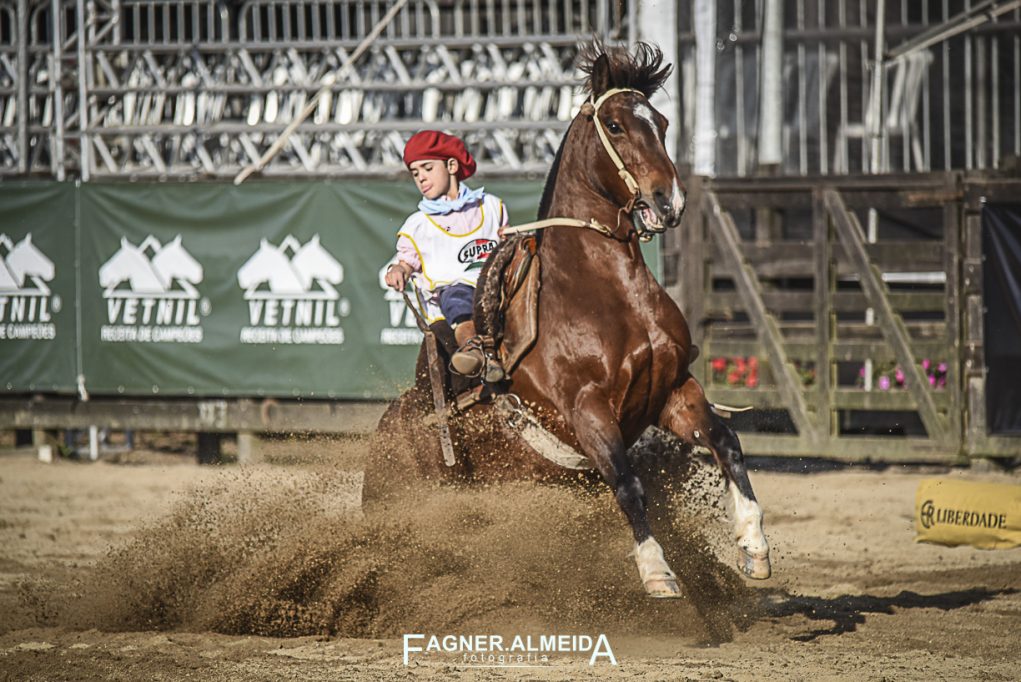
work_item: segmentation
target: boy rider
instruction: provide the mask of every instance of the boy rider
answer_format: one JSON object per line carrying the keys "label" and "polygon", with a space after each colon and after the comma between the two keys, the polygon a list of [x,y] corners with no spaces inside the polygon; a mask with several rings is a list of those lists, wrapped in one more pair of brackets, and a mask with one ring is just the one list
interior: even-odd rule
{"label": "boy rider", "polygon": [[[502,228],[508,225],[509,217],[502,201],[482,188],[471,189],[462,182],[475,172],[476,164],[461,139],[438,131],[426,130],[415,134],[406,145],[403,158],[422,197],[417,211],[408,217],[398,233],[396,260],[384,276],[386,284],[401,292],[411,278],[425,302],[430,323],[442,315],[452,327],[459,348],[451,358],[452,370],[466,376],[481,375],[484,381],[491,383],[504,379],[504,371],[494,354],[486,354],[476,333],[472,315],[475,287],[483,264],[502,236]],[[440,315],[429,315],[428,310],[438,308]]]}

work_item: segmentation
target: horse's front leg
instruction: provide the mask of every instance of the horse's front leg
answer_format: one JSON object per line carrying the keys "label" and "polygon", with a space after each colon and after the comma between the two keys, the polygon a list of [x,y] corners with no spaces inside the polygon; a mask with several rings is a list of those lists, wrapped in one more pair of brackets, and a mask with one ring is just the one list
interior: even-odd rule
{"label": "horse's front leg", "polygon": [[736,434],[722,419],[711,410],[702,388],[694,378],[689,376],[684,383],[671,394],[659,419],[659,426],[672,432],[684,441],[709,448],[723,472],[734,504],[735,534],[739,551],[738,566],[748,576],[755,579],[767,579],[771,573],[768,544],[762,529],[763,514],[750,483],[740,443]]}
{"label": "horse's front leg", "polygon": [[634,554],[642,582],[648,595],[657,598],[676,598],[682,596],[675,575],[666,561],[661,547],[652,535],[647,513],[645,495],[641,482],[632,470],[625,456],[626,450],[618,424],[609,409],[609,401],[595,396],[578,400],[573,414],[576,437],[583,452],[590,458],[605,481],[614,492],[617,502],[631,525],[635,542]]}

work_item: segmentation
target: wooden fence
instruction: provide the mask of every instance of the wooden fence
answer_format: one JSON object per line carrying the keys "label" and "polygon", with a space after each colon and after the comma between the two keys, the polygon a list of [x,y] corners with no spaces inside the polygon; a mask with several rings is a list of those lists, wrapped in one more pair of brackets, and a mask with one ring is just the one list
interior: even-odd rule
{"label": "wooden fence", "polygon": [[679,234],[665,250],[666,272],[702,352],[695,370],[713,402],[759,409],[739,417],[738,428],[747,451],[754,454],[828,457],[845,459],[957,461],[968,457],[1021,456],[1021,439],[988,436],[985,423],[984,366],[982,355],[981,202],[1021,196],[1021,181],[949,173],[826,179],[765,178],[695,182],[689,189],[689,213]]}

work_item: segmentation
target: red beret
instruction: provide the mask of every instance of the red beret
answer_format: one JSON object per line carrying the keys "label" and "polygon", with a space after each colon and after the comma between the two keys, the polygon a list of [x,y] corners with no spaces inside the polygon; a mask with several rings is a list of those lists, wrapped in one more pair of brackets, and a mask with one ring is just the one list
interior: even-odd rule
{"label": "red beret", "polygon": [[459,163],[459,169],[456,176],[460,182],[475,174],[476,164],[473,158],[466,148],[462,140],[457,137],[433,130],[425,130],[417,133],[410,138],[405,147],[403,157],[405,165],[409,167],[412,162],[429,159],[435,159],[445,161],[450,158],[456,159]]}

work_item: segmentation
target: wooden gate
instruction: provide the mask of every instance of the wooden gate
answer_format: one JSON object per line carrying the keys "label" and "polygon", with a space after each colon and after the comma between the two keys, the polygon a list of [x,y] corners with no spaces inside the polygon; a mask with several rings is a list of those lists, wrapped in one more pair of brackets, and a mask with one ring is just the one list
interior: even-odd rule
{"label": "wooden gate", "polygon": [[690,211],[677,239],[666,249],[667,276],[674,279],[673,293],[683,308],[702,351],[694,371],[715,403],[758,408],[736,418],[741,439],[750,454],[834,457],[843,459],[955,461],[970,456],[1021,456],[1021,439],[991,437],[985,432],[982,349],[981,246],[980,210],[983,200],[1021,196],[1021,182],[950,173],[813,180],[773,179],[696,181],[689,189]]}

